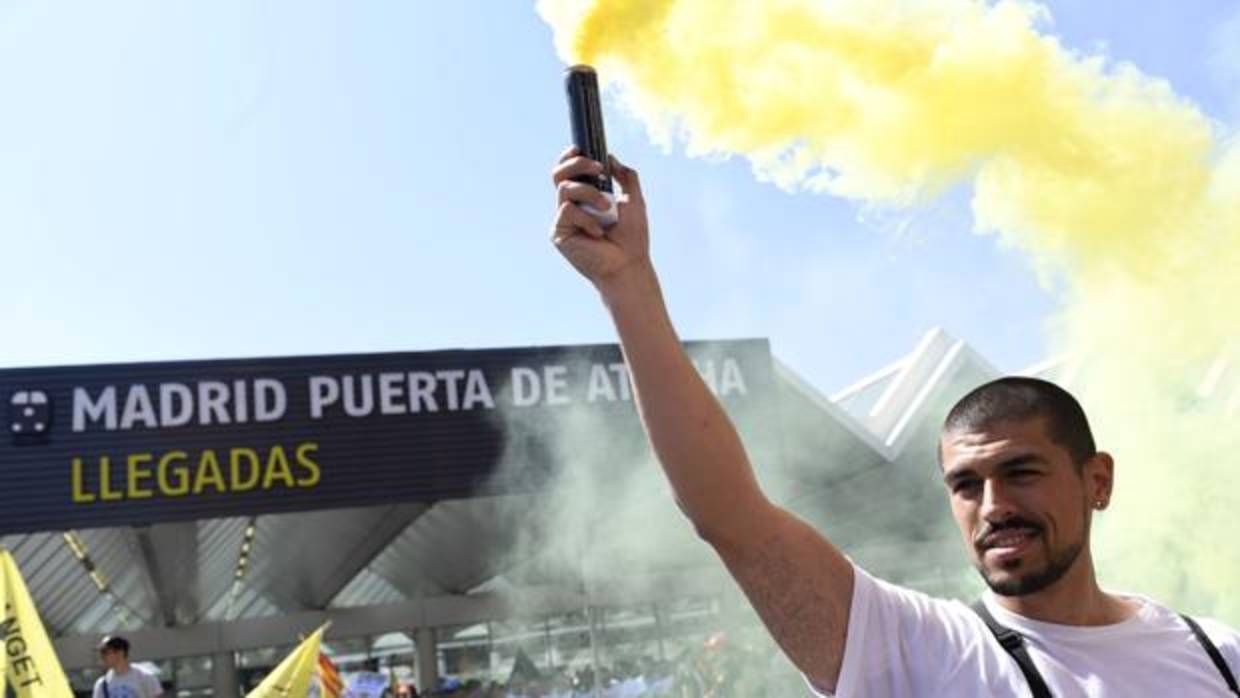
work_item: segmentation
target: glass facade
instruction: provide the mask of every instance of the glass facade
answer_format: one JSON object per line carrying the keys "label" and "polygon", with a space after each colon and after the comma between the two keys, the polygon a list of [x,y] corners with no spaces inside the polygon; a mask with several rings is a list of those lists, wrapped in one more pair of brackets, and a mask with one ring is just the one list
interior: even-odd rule
{"label": "glass facade", "polygon": [[[778,656],[753,612],[735,597],[688,596],[628,606],[598,606],[565,613],[500,619],[480,623],[435,628],[437,674],[445,686],[513,686],[530,696],[569,695],[569,690],[588,691],[596,682],[604,688],[639,681],[653,695],[674,695],[655,691],[656,684],[678,696],[698,696],[712,690],[719,696],[724,682],[758,692],[734,694],[751,698],[767,695],[756,686],[786,685],[800,691],[797,675]],[[335,639],[324,643],[323,650],[338,668],[346,685],[361,673],[380,674],[395,692],[416,684],[418,656],[414,633],[394,633],[371,637]],[[214,694],[211,656],[181,658],[155,663],[170,698],[206,698]],[[235,658],[241,696],[252,689],[296,646],[289,644],[237,652]],[[77,695],[88,696],[99,669],[72,672],[71,679]],[[780,684],[790,676],[794,683]]]}
{"label": "glass facade", "polygon": [[496,684],[515,687],[532,695],[558,695],[572,687],[582,692],[598,681],[603,688],[626,682],[638,682],[655,696],[653,685],[660,680],[669,692],[674,685],[684,686],[684,695],[698,695],[691,686],[709,687],[708,675],[718,675],[732,682],[744,674],[765,685],[775,683],[773,672],[800,681],[791,668],[775,661],[775,649],[753,613],[715,597],[683,597],[652,603],[613,607],[597,607],[569,613],[499,620],[467,626],[437,628],[439,675],[450,684]]}

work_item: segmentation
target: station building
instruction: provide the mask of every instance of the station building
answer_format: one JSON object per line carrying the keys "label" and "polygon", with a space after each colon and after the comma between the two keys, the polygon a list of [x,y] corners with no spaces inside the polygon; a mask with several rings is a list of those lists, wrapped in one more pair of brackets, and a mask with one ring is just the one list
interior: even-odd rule
{"label": "station building", "polygon": [[[588,346],[0,370],[0,399],[7,399],[12,439],[0,445],[5,484],[0,503],[0,545],[13,552],[75,690],[86,693],[99,673],[95,645],[104,633],[122,633],[132,641],[134,660],[152,663],[174,695],[235,698],[254,685],[304,634],[330,620],[324,647],[346,674],[365,669],[427,687],[448,676],[503,681],[529,665],[542,674],[680,661],[723,641],[770,660],[773,673],[790,676],[722,566],[679,513],[640,431],[617,347]],[[980,592],[948,512],[936,466],[937,431],[946,410],[962,393],[999,373],[964,343],[934,329],[907,355],[833,395],[821,394],[771,354],[765,340],[687,343],[693,360],[736,422],[764,487],[774,500],[816,525],[863,567],[889,580],[940,595],[970,597]],[[1067,380],[1063,363],[1049,363],[1029,372]]]}

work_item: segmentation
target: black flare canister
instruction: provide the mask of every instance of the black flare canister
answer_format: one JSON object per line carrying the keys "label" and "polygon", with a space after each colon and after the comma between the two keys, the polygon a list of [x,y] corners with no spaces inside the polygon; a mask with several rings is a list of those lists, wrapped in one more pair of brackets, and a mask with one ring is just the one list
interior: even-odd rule
{"label": "black flare canister", "polygon": [[610,164],[607,151],[597,74],[593,68],[587,65],[576,65],[566,69],[565,84],[569,108],[573,142],[580,154],[603,164],[604,170],[600,175],[577,177],[576,181],[592,185],[604,193],[611,201],[611,206],[605,211],[600,211],[589,205],[582,206],[604,224],[616,223],[617,215]]}

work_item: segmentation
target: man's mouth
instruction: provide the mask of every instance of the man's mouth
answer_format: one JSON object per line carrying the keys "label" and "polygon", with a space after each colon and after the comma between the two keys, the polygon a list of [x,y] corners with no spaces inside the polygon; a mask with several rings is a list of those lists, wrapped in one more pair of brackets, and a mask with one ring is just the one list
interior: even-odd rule
{"label": "man's mouth", "polygon": [[980,547],[983,555],[1001,559],[1011,558],[1023,554],[1040,534],[1038,529],[1031,527],[1012,527],[993,532],[983,537]]}

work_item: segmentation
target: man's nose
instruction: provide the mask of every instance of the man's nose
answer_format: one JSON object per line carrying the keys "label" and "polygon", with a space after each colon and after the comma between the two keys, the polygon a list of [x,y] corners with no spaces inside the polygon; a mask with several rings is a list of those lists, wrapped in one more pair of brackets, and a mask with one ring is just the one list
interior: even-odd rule
{"label": "man's nose", "polygon": [[980,515],[987,521],[1000,521],[1008,518],[1014,513],[1015,509],[1005,487],[994,479],[984,481]]}

